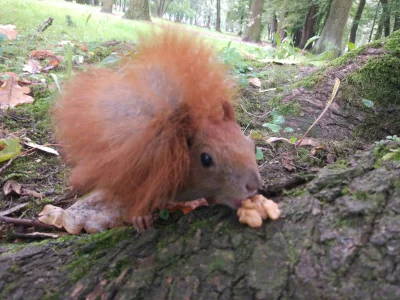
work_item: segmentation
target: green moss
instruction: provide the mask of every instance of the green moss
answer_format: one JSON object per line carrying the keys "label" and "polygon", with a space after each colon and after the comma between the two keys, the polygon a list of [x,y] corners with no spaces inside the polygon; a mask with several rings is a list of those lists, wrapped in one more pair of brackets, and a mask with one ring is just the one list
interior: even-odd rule
{"label": "green moss", "polygon": [[325,70],[322,69],[317,71],[310,75],[309,75],[295,83],[292,88],[296,88],[303,87],[309,90],[310,90],[319,83],[326,77],[326,73],[328,69],[329,71],[329,67]]}
{"label": "green moss", "polygon": [[306,191],[306,189],[294,189],[290,190],[284,190],[283,194],[286,196],[299,197],[305,195]]}
{"label": "green moss", "polygon": [[400,55],[400,30],[398,30],[394,32],[389,36],[384,48],[389,51],[393,54],[398,55]]}
{"label": "green moss", "polygon": [[330,169],[340,169],[347,168],[349,163],[348,160],[342,159],[337,160],[334,164],[333,164],[327,167]]}
{"label": "green moss", "polygon": [[352,50],[332,61],[330,65],[333,66],[337,67],[338,66],[342,66],[347,64],[352,60],[356,58],[361,54],[365,52],[366,49],[371,48],[379,48],[383,45],[381,40],[378,40],[371,43],[363,45],[353,50]]}
{"label": "green moss", "polygon": [[400,75],[400,58],[389,54],[387,54],[381,57],[371,57],[365,65],[358,71],[348,76],[348,82],[357,86],[362,93],[362,97],[372,101],[377,105],[383,105],[400,103]]}
{"label": "green moss", "polygon": [[342,188],[341,192],[341,196],[344,196],[349,194],[349,188],[350,187],[346,186]]}
{"label": "green moss", "polygon": [[88,235],[88,236],[79,240],[78,244],[81,245],[75,253],[77,259],[67,266],[65,267],[72,280],[75,282],[77,281],[88,273],[95,264],[105,257],[105,250],[113,247],[121,241],[132,237],[132,229],[130,228],[122,227],[100,233]]}
{"label": "green moss", "polygon": [[296,98],[289,103],[280,104],[280,105],[276,107],[277,111],[282,115],[284,116],[288,115],[297,116],[300,114],[301,110],[301,106]]}

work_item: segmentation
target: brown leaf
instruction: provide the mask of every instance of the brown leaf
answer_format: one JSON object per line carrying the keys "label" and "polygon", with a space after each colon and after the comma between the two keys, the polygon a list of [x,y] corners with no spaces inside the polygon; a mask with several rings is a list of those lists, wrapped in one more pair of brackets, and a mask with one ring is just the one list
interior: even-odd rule
{"label": "brown leaf", "polygon": [[80,50],[84,52],[88,52],[88,46],[85,44],[79,44],[78,46]]}
{"label": "brown leaf", "polygon": [[190,212],[198,207],[203,206],[208,206],[208,202],[204,198],[202,199],[192,201],[168,203],[165,205],[159,208],[160,209],[166,209],[172,213],[176,211],[176,210],[180,210],[185,214],[189,213]]}
{"label": "brown leaf", "polygon": [[12,193],[14,193],[18,195],[21,195],[21,191],[22,189],[21,185],[16,181],[12,180],[8,180],[3,187],[3,192],[5,196],[7,196]]}
{"label": "brown leaf", "polygon": [[50,58],[55,57],[55,55],[53,51],[49,50],[33,50],[31,53],[31,57],[34,58],[39,59]]}
{"label": "brown leaf", "polygon": [[29,103],[33,103],[34,99],[28,95],[26,95],[30,93],[30,88],[26,86],[23,87],[19,86],[17,81],[13,80],[13,78],[10,78],[2,84],[0,88],[0,109],[5,109],[9,107],[15,107],[22,104]]}
{"label": "brown leaf", "polygon": [[310,138],[305,138],[301,141],[301,145],[297,145],[299,144],[297,142],[296,145],[297,147],[304,146],[311,146],[315,147],[318,146],[318,143],[316,139]]}
{"label": "brown leaf", "polygon": [[14,25],[8,24],[10,25],[0,25],[0,34],[6,35],[7,39],[12,40],[16,39],[18,32],[15,30],[16,26]]}
{"label": "brown leaf", "polygon": [[252,78],[248,79],[248,81],[252,86],[257,88],[261,88],[261,84],[262,86],[260,79],[258,78]]}
{"label": "brown leaf", "polygon": [[282,156],[282,160],[281,161],[284,168],[290,172],[297,170],[293,162],[293,158],[289,155],[291,154],[284,153]]}
{"label": "brown leaf", "polygon": [[36,192],[36,191],[24,188],[22,188],[21,193],[22,196],[33,196],[31,197],[42,199],[43,195],[40,193]]}
{"label": "brown leaf", "polygon": [[318,147],[314,147],[311,151],[311,154],[314,156],[316,156],[318,152],[324,151],[326,149],[322,146],[316,146]]}
{"label": "brown leaf", "polygon": [[329,164],[333,164],[335,162],[335,158],[333,154],[329,153],[328,152],[326,159],[328,163]]}
{"label": "brown leaf", "polygon": [[24,65],[23,70],[23,71],[27,72],[31,74],[35,74],[40,73],[40,72],[42,68],[39,61],[34,59],[30,59],[27,64]]}

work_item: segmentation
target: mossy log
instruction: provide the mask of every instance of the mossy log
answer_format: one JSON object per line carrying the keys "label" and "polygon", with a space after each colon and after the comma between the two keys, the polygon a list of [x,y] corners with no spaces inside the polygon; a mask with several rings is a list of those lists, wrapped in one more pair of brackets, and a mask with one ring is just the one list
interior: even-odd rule
{"label": "mossy log", "polygon": [[324,108],[330,97],[336,78],[341,79],[341,85],[337,96],[331,107],[310,134],[312,136],[332,140],[343,140],[358,137],[379,139],[389,135],[397,134],[400,130],[400,75],[400,29],[386,38],[360,47],[347,53],[341,57],[331,62],[329,66],[320,69],[295,84],[295,89],[282,97],[281,104],[285,105],[294,104],[301,109],[286,117],[287,123],[290,127],[306,131]]}
{"label": "mossy log", "polygon": [[278,199],[283,213],[282,218],[276,221],[266,221],[261,228],[253,229],[238,223],[235,213],[229,209],[221,206],[199,208],[185,216],[171,215],[168,221],[157,221],[156,228],[137,236],[132,228],[121,228],[97,234],[74,236],[27,246],[22,249],[1,248],[0,263],[0,283],[1,299],[212,299],[399,299],[400,293],[400,161],[382,159],[388,153],[396,153],[391,158],[400,159],[400,144],[381,143],[373,149],[357,155],[346,164],[335,165],[323,169],[309,182]]}

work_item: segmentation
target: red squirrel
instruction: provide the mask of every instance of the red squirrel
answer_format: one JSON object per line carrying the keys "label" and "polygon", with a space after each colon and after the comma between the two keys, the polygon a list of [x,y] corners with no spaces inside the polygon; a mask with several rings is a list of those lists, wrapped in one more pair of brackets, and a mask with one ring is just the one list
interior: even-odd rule
{"label": "red squirrel", "polygon": [[54,108],[54,115],[57,139],[65,146],[66,161],[72,166],[70,181],[73,187],[82,192],[100,190],[105,191],[105,201],[121,201],[132,221],[142,229],[152,226],[149,217],[143,218],[137,216],[148,216],[158,207],[172,201],[187,201],[205,198],[210,204],[221,203],[237,209],[243,200],[256,194],[261,185],[261,179],[256,162],[254,141],[244,135],[236,121],[232,101],[235,97],[234,81],[229,77],[229,70],[217,57],[212,49],[191,33],[180,30],[164,29],[149,38],[142,38],[135,54],[119,71],[93,68],[76,76],[66,84],[65,90]]}

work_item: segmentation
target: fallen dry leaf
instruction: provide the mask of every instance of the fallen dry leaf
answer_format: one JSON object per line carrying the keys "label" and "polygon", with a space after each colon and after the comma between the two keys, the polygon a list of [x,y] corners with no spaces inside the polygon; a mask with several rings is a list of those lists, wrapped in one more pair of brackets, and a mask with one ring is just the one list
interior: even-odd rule
{"label": "fallen dry leaf", "polygon": [[41,66],[39,61],[34,59],[29,59],[28,63],[24,65],[23,70],[23,71],[27,72],[31,74],[35,74],[40,73],[41,69],[42,71],[42,66]]}
{"label": "fallen dry leaf", "polygon": [[281,161],[284,168],[290,172],[297,170],[293,162],[293,158],[288,153],[284,153],[283,152]]}
{"label": "fallen dry leaf", "polygon": [[23,87],[19,86],[17,81],[13,80],[13,78],[10,78],[2,84],[0,88],[0,109],[5,109],[11,107],[15,107],[22,104],[29,103],[33,103],[34,99],[28,95],[26,95],[30,93],[30,88],[26,86]]}
{"label": "fallen dry leaf", "polygon": [[12,180],[8,180],[3,187],[3,192],[6,197],[12,193],[14,193],[18,195],[21,195],[22,188],[20,184],[16,181]]}
{"label": "fallen dry leaf", "polygon": [[53,51],[49,50],[33,50],[31,53],[31,57],[34,58],[39,59],[50,58],[55,57],[55,53]]}
{"label": "fallen dry leaf", "polygon": [[43,196],[42,194],[37,192],[33,190],[28,189],[22,186],[21,185],[21,184],[16,181],[12,180],[8,180],[5,184],[3,188],[4,195],[7,196],[12,193],[22,196],[30,196],[41,199]]}
{"label": "fallen dry leaf", "polygon": [[318,143],[316,139],[310,138],[305,138],[301,141],[301,145],[297,144],[299,143],[297,141],[296,144],[297,147],[302,146],[311,146],[315,147],[318,146]]}
{"label": "fallen dry leaf", "polygon": [[53,154],[58,156],[59,155],[58,151],[52,148],[46,146],[40,145],[37,144],[30,140],[31,139],[26,138],[24,142],[24,144],[33,148],[36,148],[45,152]]}
{"label": "fallen dry leaf", "polygon": [[203,198],[204,199],[195,200],[193,201],[169,203],[159,208],[162,209],[166,209],[172,213],[176,211],[176,210],[180,210],[185,214],[186,214],[201,206],[208,206],[208,204],[207,200]]}
{"label": "fallen dry leaf", "polygon": [[285,138],[279,137],[270,137],[265,141],[268,143],[272,143],[280,141],[284,141],[285,142],[290,143],[290,140]]}
{"label": "fallen dry leaf", "polygon": [[327,159],[327,163],[329,164],[333,164],[335,162],[335,158],[333,154],[329,153],[328,152],[326,159]]}
{"label": "fallen dry leaf", "polygon": [[8,24],[10,25],[0,25],[0,34],[2,34],[8,38],[6,39],[12,40],[16,39],[18,32],[15,30],[16,26],[14,25]]}
{"label": "fallen dry leaf", "polygon": [[261,84],[262,86],[260,79],[258,78],[252,78],[248,79],[248,81],[252,86],[257,88],[261,88]]}
{"label": "fallen dry leaf", "polygon": [[88,52],[88,45],[84,44],[79,44],[78,47],[81,51],[86,52]]}

